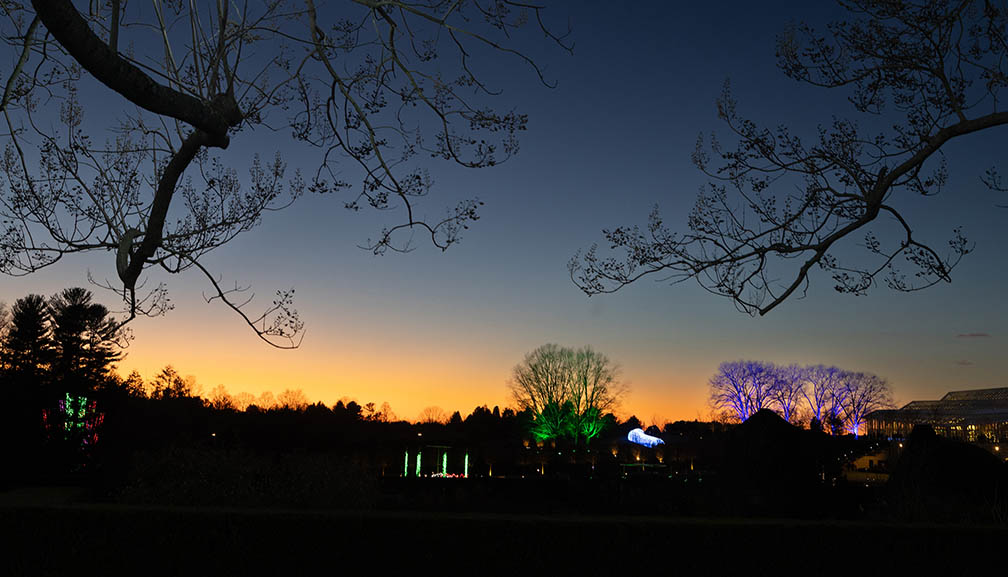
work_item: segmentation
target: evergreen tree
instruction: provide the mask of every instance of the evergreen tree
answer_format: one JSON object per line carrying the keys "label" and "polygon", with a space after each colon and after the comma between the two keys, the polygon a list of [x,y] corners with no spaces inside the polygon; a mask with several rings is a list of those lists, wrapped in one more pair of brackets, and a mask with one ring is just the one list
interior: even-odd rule
{"label": "evergreen tree", "polygon": [[0,468],[0,483],[12,482],[22,482],[38,470],[43,442],[43,431],[40,421],[41,412],[47,401],[48,387],[48,370],[51,360],[52,350],[46,303],[42,295],[29,295],[16,301],[11,308],[9,321],[0,352],[3,371],[3,387],[8,407],[7,415],[0,423],[0,435],[9,440],[8,449],[5,453],[4,466]]}
{"label": "evergreen tree", "polygon": [[51,298],[49,304],[55,353],[52,369],[53,377],[61,382],[69,389],[79,388],[85,390],[91,389],[108,378],[114,363],[124,357],[118,349],[117,338],[119,333],[118,324],[105,306],[92,302],[92,292],[79,287],[65,289]]}
{"label": "evergreen tree", "polygon": [[41,388],[44,384],[44,377],[52,361],[53,355],[52,339],[49,324],[49,311],[43,296],[32,294],[18,299],[11,308],[10,320],[7,333],[4,337],[2,353],[3,367],[8,378],[19,381],[36,383]]}

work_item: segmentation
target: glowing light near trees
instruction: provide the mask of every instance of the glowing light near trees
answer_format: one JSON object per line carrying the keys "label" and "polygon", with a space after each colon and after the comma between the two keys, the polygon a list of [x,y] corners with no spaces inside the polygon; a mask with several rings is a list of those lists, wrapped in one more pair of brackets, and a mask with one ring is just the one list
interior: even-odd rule
{"label": "glowing light near trees", "polygon": [[537,441],[567,437],[586,444],[599,435],[606,424],[605,417],[618,403],[626,391],[626,386],[619,381],[617,366],[605,356],[588,347],[573,349],[548,343],[527,354],[522,363],[515,367],[509,387],[519,408],[531,410],[533,417],[531,431]]}
{"label": "glowing light near trees", "polygon": [[43,410],[42,416],[43,424],[50,439],[60,438],[71,445],[77,451],[85,456],[97,442],[99,429],[104,420],[104,414],[97,411],[97,402],[84,396],[76,396],[68,393],[57,404],[56,408]]}
{"label": "glowing light near trees", "polygon": [[647,435],[641,428],[635,428],[628,433],[628,440],[637,444],[648,447],[654,447],[665,442],[661,439],[655,436]]}
{"label": "glowing light near trees", "polygon": [[445,452],[442,456],[442,471],[441,469],[442,476],[446,476],[447,474],[447,452]]}
{"label": "glowing light near trees", "polygon": [[407,477],[409,473],[409,454],[408,449],[405,453],[404,466],[404,472],[402,476]]}
{"label": "glowing light near trees", "polygon": [[873,410],[892,406],[891,391],[886,380],[871,373],[857,372],[819,365],[803,367],[795,365],[782,366],[767,362],[741,360],[722,363],[717,372],[710,380],[712,405],[744,421],[762,409],[774,409],[789,422],[799,409],[799,400],[804,400],[808,410],[815,419],[828,430],[838,434],[845,431],[857,436],[863,425],[864,415]]}
{"label": "glowing light near trees", "polygon": [[97,412],[97,405],[95,401],[83,396],[74,396],[68,393],[59,401],[55,410],[44,410],[42,415],[44,425],[51,435],[57,432],[62,432],[64,440],[79,436],[82,445],[93,445],[97,440],[97,429],[104,420],[104,414]]}
{"label": "glowing light near trees", "polygon": [[464,462],[464,469],[463,476],[464,478],[468,478],[469,459],[469,457],[468,453],[465,453]]}
{"label": "glowing light near trees", "polygon": [[421,477],[421,457],[422,451],[418,451],[417,453],[416,464],[415,472],[417,477]]}

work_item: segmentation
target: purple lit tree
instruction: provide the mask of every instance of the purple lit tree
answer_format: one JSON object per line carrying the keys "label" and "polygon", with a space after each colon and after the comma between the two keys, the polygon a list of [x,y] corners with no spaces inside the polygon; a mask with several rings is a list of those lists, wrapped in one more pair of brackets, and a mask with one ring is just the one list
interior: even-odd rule
{"label": "purple lit tree", "polygon": [[834,366],[815,365],[802,368],[801,376],[804,385],[801,391],[811,413],[812,418],[816,419],[819,423],[823,423],[824,418],[829,416],[830,406],[835,398],[843,371]]}
{"label": "purple lit tree", "polygon": [[863,423],[863,419],[866,414],[874,410],[893,407],[891,391],[888,383],[885,379],[870,373],[862,373],[844,372],[838,398],[843,415],[843,420],[846,431],[857,436]]}
{"label": "purple lit tree", "polygon": [[794,364],[783,366],[769,365],[769,373],[771,382],[770,389],[770,395],[774,405],[781,413],[786,422],[796,422],[798,415],[798,406],[804,394],[805,384],[803,377],[804,368]]}
{"label": "purple lit tree", "polygon": [[824,424],[835,434],[846,432],[858,435],[863,423],[864,415],[873,410],[892,406],[890,387],[885,379],[869,373],[845,371],[838,368],[819,365],[804,367],[793,365],[780,366],[768,362],[740,360],[722,363],[710,381],[712,407],[744,421],[761,409],[775,409],[787,422],[793,422],[797,417],[802,399],[807,403],[812,419]]}
{"label": "purple lit tree", "polygon": [[771,392],[773,384],[773,364],[756,361],[739,360],[721,363],[716,374],[710,379],[711,393],[711,403],[715,409],[727,410],[743,421],[761,409],[769,408],[772,400]]}

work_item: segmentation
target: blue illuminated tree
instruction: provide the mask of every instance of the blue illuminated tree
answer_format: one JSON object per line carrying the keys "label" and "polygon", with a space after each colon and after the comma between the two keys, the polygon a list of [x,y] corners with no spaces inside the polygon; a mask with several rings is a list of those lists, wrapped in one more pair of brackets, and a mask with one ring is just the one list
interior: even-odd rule
{"label": "blue illuminated tree", "polygon": [[711,392],[711,405],[716,409],[728,411],[742,422],[760,410],[771,406],[774,381],[773,364],[747,360],[720,363],[716,373],[709,381]]}
{"label": "blue illuminated tree", "polygon": [[830,415],[830,408],[834,401],[843,371],[835,366],[814,365],[803,368],[801,377],[805,385],[801,391],[811,414],[811,418],[821,424],[826,422]]}
{"label": "blue illuminated tree", "polygon": [[728,412],[739,421],[744,421],[762,409],[774,409],[788,422],[797,419],[800,401],[804,398],[810,412],[810,422],[825,426],[834,434],[850,433],[859,434],[864,415],[873,410],[892,406],[891,391],[886,380],[870,373],[847,371],[835,367],[786,365],[782,366],[767,362],[742,360],[722,363],[710,381],[712,406],[716,409]]}
{"label": "blue illuminated tree", "polygon": [[891,392],[888,382],[883,378],[873,374],[860,372],[845,372],[839,392],[839,405],[843,415],[843,421],[846,432],[858,436],[864,421],[864,416],[870,412],[879,409],[889,408],[893,405]]}
{"label": "blue illuminated tree", "polygon": [[793,364],[784,366],[778,365],[770,365],[771,388],[770,393],[774,408],[780,412],[785,421],[792,423],[798,421],[799,404],[804,396],[805,382],[803,376],[804,368]]}

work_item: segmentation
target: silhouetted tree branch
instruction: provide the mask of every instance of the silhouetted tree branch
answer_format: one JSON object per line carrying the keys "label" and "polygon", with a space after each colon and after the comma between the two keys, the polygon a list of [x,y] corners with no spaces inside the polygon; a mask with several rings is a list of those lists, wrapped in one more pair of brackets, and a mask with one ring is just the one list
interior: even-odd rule
{"label": "silhouetted tree branch", "polygon": [[[675,282],[693,279],[710,292],[730,298],[744,313],[765,314],[795,294],[805,294],[814,267],[830,273],[839,292],[863,294],[881,278],[893,290],[914,291],[951,279],[951,271],[973,247],[959,228],[954,228],[945,248],[939,247],[914,228],[904,212],[908,197],[937,195],[946,186],[947,172],[942,149],[950,141],[1008,124],[1008,111],[1002,110],[999,91],[1008,84],[1008,44],[1005,37],[1008,8],[1002,2],[980,1],[938,2],[930,1],[841,0],[851,19],[832,24],[823,36],[807,25],[785,31],[778,39],[778,65],[790,78],[822,87],[845,90],[856,112],[893,119],[892,128],[873,135],[852,120],[835,118],[811,139],[802,138],[786,127],[764,128],[739,114],[727,85],[716,106],[736,145],[727,147],[715,138],[700,137],[692,160],[712,181],[700,193],[683,233],[672,232],[656,207],[646,227],[620,227],[603,231],[609,246],[621,256],[602,256],[595,245],[571,259],[571,279],[589,295],[614,291],[648,275]],[[839,249],[860,237],[868,255],[852,262],[841,256]]]}
{"label": "silhouetted tree branch", "polygon": [[[475,59],[496,53],[521,59],[546,83],[541,70],[511,36],[529,24],[566,49],[570,47],[544,25],[541,7],[499,0],[345,2],[320,6],[294,0],[239,6],[225,1],[178,3],[158,1],[142,8],[116,1],[81,12],[68,0],[6,3],[0,33],[15,52],[15,65],[6,82],[1,106],[9,140],[1,162],[8,185],[0,194],[0,272],[27,275],[59,261],[64,255],[99,250],[115,253],[117,280],[95,282],[123,294],[128,322],[138,315],[159,315],[172,308],[163,283],[138,295],[150,267],[178,274],[194,266],[204,273],[215,293],[207,299],[229,305],[265,341],[280,347],[296,347],[304,330],[287,290],[261,315],[246,311],[251,303],[236,296],[201,259],[259,223],[265,213],[289,206],[306,189],[319,194],[341,192],[352,186],[341,178],[340,159],[349,159],[362,171],[360,190],[342,204],[351,209],[399,210],[404,216],[365,246],[375,252],[410,249],[410,236],[421,230],[441,250],[457,242],[468,224],[478,219],[479,200],[462,200],[443,217],[427,221],[417,216],[414,205],[432,189],[424,155],[476,168],[491,166],[517,152],[517,132],[527,126],[524,114],[497,112],[487,104],[496,93],[475,73]],[[242,179],[225,153],[233,137],[283,131],[321,152],[318,167],[311,178],[287,174],[284,158],[252,159],[248,177]],[[128,105],[116,120],[110,141],[100,144],[84,112],[95,88]]]}

